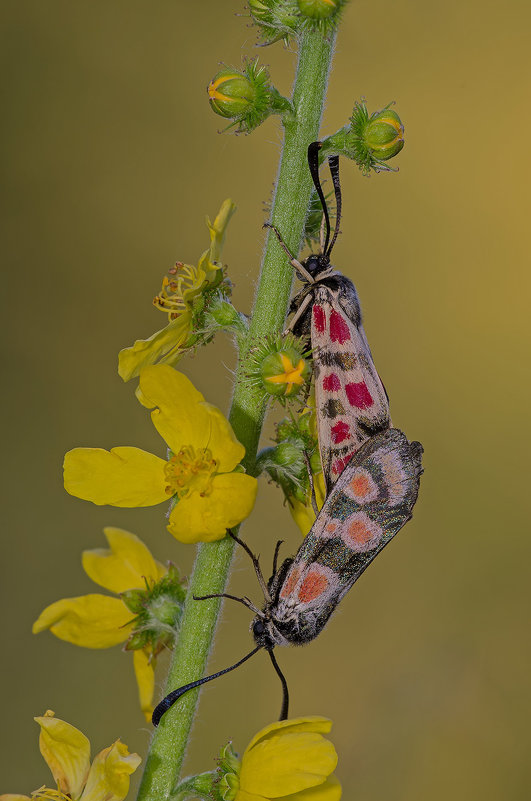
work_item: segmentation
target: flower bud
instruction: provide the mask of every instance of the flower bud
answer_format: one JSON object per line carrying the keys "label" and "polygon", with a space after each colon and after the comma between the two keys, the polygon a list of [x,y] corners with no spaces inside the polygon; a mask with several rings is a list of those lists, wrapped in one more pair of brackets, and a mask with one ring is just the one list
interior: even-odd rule
{"label": "flower bud", "polygon": [[328,19],[338,13],[340,6],[342,5],[341,0],[297,0],[298,7],[302,15],[314,20],[321,20]]}
{"label": "flower bud", "polygon": [[397,113],[390,108],[391,103],[383,109],[375,112],[369,116],[364,100],[355,103],[350,123],[321,142],[320,159],[334,154],[343,155],[355,161],[364,174],[368,175],[372,169],[376,172],[385,171],[394,171],[385,162],[395,156],[404,147],[404,127]]}
{"label": "flower bud", "polygon": [[214,112],[233,121],[229,128],[237,125],[236,132],[249,133],[263,122],[273,113],[286,114],[292,113],[292,107],[289,101],[280,95],[276,89],[269,83],[269,75],[265,67],[259,67],[256,60],[245,65],[243,71],[229,68],[220,71],[212,80],[207,88],[210,104]]}
{"label": "flower bud", "polygon": [[263,45],[269,45],[281,39],[287,44],[290,38],[296,34],[300,21],[296,0],[248,0],[248,6],[251,18],[258,28],[260,37]]}
{"label": "flower bud", "polygon": [[309,361],[305,359],[299,351],[292,347],[288,347],[268,355],[263,360],[260,369],[263,385],[267,392],[273,395],[290,397],[296,395],[305,384],[310,371]]}
{"label": "flower bud", "polygon": [[389,107],[372,115],[363,133],[363,141],[377,159],[384,161],[393,157],[404,147],[404,127],[397,113]]}
{"label": "flower bud", "polygon": [[225,69],[218,73],[212,80],[207,88],[210,104],[214,112],[225,118],[236,118],[247,113],[256,99],[256,89],[251,80],[242,74],[230,69]]}

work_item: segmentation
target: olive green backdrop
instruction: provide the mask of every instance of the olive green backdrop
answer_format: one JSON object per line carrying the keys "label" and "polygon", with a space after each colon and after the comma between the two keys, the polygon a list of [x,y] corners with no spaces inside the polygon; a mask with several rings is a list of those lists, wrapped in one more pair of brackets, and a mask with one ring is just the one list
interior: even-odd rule
{"label": "olive green backdrop", "polygon": [[[394,423],[425,445],[425,472],[414,520],[368,571],[314,645],[278,654],[292,687],[292,715],[323,714],[332,718],[345,799],[412,801],[528,799],[531,791],[529,752],[529,618],[531,545],[528,525],[529,293],[529,33],[531,18],[528,2],[356,0],[345,10],[322,131],[330,134],[346,121],[355,99],[365,95],[372,110],[394,99],[406,127],[406,147],[396,160],[401,172],[364,179],[353,164],[343,162],[344,220],[333,259],[358,286],[372,350],[391,397]],[[61,455],[72,446],[133,444],[164,453],[148,415],[116,373],[117,350],[163,326],[164,318],[150,306],[165,271],[177,259],[193,262],[209,242],[204,220],[229,195],[240,207],[230,226],[224,257],[236,285],[233,299],[242,311],[250,310],[263,242],[264,205],[271,197],[281,134],[273,118],[250,137],[217,134],[223,123],[208,107],[204,88],[221,61],[239,64],[241,55],[253,55],[255,36],[237,2],[95,2],[3,0],[1,48],[4,260],[3,297],[3,410],[2,707],[1,792],[28,792],[51,780],[37,749],[38,728],[31,718],[49,708],[87,733],[96,752],[118,737],[144,755],[151,734],[138,709],[131,657],[119,650],[85,651],[29,629],[43,606],[60,598],[98,590],[80,569],[81,550],[103,546],[103,525],[127,527],[145,539],[160,560],[171,558],[189,572],[194,552],[166,534],[162,509],[126,510],[99,508],[67,496],[61,485]],[[231,737],[241,752],[254,732],[277,717],[280,700],[279,684],[263,654],[205,690],[187,764],[190,770],[210,770],[219,746]],[[262,480],[258,505],[244,532],[268,563],[279,531],[294,551],[300,540],[276,490]],[[211,402],[228,409],[234,352],[222,338],[181,365]],[[226,666],[250,649],[247,609],[230,607],[225,610],[210,668]],[[279,44],[260,52],[281,92],[289,90],[295,58]],[[260,595],[247,561],[238,555],[232,591]]]}

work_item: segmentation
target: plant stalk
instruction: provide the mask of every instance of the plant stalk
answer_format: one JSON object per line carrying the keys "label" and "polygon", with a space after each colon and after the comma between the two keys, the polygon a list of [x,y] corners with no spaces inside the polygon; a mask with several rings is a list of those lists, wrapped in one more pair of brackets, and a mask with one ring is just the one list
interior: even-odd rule
{"label": "plant stalk", "polygon": [[[307,145],[318,138],[335,38],[334,33],[325,38],[319,32],[305,32],[300,38],[298,63],[292,98],[295,115],[286,118],[284,143],[277,180],[271,221],[281,232],[288,247],[296,255],[302,241],[312,184],[307,165]],[[261,337],[282,329],[287,312],[293,277],[293,269],[273,232],[269,231],[248,335],[240,356],[234,394],[229,417],[237,438],[246,448],[244,464],[250,475],[254,472],[257,449],[266,408],[262,395],[242,379],[248,372],[251,349]],[[203,676],[212,645],[220,607],[219,599],[195,602],[192,596],[224,592],[229,575],[234,546],[233,540],[228,537],[220,541],[199,546],[166,685],[167,692]],[[196,689],[188,692],[165,714],[152,739],[138,796],[138,801],[164,801],[170,798],[181,769],[200,691]]]}

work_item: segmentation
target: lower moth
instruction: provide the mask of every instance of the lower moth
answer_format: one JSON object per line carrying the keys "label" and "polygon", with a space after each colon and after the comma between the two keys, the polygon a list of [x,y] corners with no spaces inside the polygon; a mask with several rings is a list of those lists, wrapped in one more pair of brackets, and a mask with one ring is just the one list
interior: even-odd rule
{"label": "lower moth", "polygon": [[204,596],[195,600],[204,600],[215,597],[227,597],[242,603],[256,613],[250,627],[257,646],[235,665],[174,690],[159,703],[153,714],[153,725],[158,725],[162,716],[185,692],[234,669],[262,649],[267,652],[282,682],[283,692],[281,719],[287,719],[289,699],[287,685],[273,653],[276,646],[303,645],[314,639],[323,629],[338,604],[376,556],[412,516],[413,507],[417,498],[421,472],[422,446],[417,442],[410,442],[399,429],[389,429],[372,437],[353,455],[324,504],[314,524],[294,557],[286,559],[277,571],[276,566],[279,543],[276,548],[272,578],[265,582],[257,559],[243,542],[233,535],[252,558],[265,598],[264,608],[259,609],[247,598],[238,598],[227,594]]}
{"label": "lower moth", "polygon": [[318,153],[321,143],[315,142],[308,147],[308,162],[311,175],[323,208],[326,237],[321,243],[321,253],[311,255],[303,262],[298,261],[290,252],[277,229],[271,226],[304,285],[292,301],[291,310],[294,314],[289,327],[295,334],[309,339],[311,343],[314,372],[315,397],[320,454],[327,492],[333,487],[352,455],[368,438],[390,427],[389,403],[386,391],[375,367],[363,326],[360,305],[356,289],[352,281],[333,268],[330,263],[330,256],[338,235],[341,216],[341,194],[339,178],[339,160],[337,156],[328,159],[336,197],[336,222],[332,239],[329,214],[319,177]]}

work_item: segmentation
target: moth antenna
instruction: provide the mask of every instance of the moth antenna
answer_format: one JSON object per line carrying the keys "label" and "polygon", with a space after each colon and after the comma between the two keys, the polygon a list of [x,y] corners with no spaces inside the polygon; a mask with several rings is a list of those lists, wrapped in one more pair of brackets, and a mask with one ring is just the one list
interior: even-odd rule
{"label": "moth antenna", "polygon": [[336,203],[336,217],[334,233],[327,252],[325,250],[325,256],[328,260],[329,258],[338,236],[342,209],[342,198],[339,173],[339,155],[328,157],[329,166],[334,188]]}
{"label": "moth antenna", "polygon": [[216,593],[202,596],[198,596],[194,595],[192,599],[197,601],[210,599],[217,598],[225,598],[233,600],[239,602],[248,608],[256,614],[264,618],[263,612],[256,607],[250,600],[247,596],[239,597],[226,593]]}
{"label": "moth antenna", "polygon": [[271,603],[272,600],[270,596],[269,591],[260,566],[259,559],[250,549],[245,542],[238,537],[231,529],[227,529],[227,532],[232,538],[236,542],[242,547],[252,560],[254,568],[266,602]]}
{"label": "moth antenna", "polygon": [[306,465],[310,487],[311,493],[311,499],[313,510],[317,518],[319,513],[316,496],[312,470],[310,460],[307,451],[303,451],[303,454]]}
{"label": "moth antenna", "polygon": [[326,201],[320,181],[319,174],[319,161],[318,154],[322,144],[318,141],[309,144],[307,154],[309,170],[316,190],[322,205],[326,227],[326,234],[323,252],[323,256],[327,256],[331,230],[329,214]]}
{"label": "moth antenna", "polygon": [[274,668],[281,681],[283,693],[282,705],[279,720],[280,721],[288,719],[289,705],[289,692],[286,680],[278,664],[274,655],[273,650],[268,650],[268,653]]}
{"label": "moth antenna", "polygon": [[241,665],[259,651],[263,646],[258,646],[235,664],[216,673],[185,685],[169,693],[156,707],[152,716],[152,722],[155,727],[158,726],[162,717],[165,713],[181,696],[189,690],[195,688],[224,674],[233,670]]}
{"label": "moth antenna", "polygon": [[278,540],[275,548],[273,560],[272,576],[276,575],[277,569],[278,556],[280,548],[284,541],[282,540]]}

